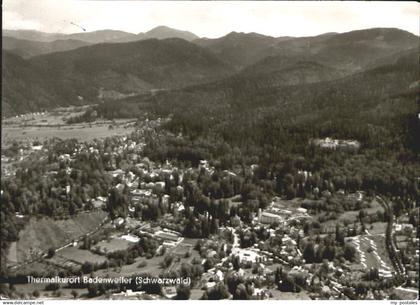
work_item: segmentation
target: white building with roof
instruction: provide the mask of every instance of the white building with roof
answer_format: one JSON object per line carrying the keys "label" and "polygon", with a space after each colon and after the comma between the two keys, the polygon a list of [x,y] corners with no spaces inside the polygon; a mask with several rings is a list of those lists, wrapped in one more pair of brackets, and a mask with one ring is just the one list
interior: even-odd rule
{"label": "white building with roof", "polygon": [[273,224],[277,223],[278,224],[283,221],[283,217],[282,217],[279,215],[268,212],[261,212],[261,210],[259,210],[258,215],[258,221],[263,224]]}

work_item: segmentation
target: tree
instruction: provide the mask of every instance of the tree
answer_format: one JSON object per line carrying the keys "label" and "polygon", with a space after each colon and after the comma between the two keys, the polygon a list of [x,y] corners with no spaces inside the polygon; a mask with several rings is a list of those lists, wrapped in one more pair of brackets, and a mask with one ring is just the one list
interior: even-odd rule
{"label": "tree", "polygon": [[225,299],[229,297],[229,292],[227,288],[223,283],[219,283],[218,285],[212,288],[208,291],[207,292],[207,296],[209,300],[218,300]]}
{"label": "tree", "polygon": [[315,252],[314,245],[312,241],[309,241],[306,245],[303,252],[303,258],[305,259],[306,263],[313,263],[315,260]]}
{"label": "tree", "polygon": [[240,260],[239,256],[235,255],[232,260],[233,269],[237,271],[240,269]]}
{"label": "tree", "polygon": [[190,287],[186,285],[182,284],[177,287],[177,293],[175,297],[175,299],[180,300],[187,300],[190,298],[191,290],[190,292]]}
{"label": "tree", "polygon": [[93,264],[89,262],[85,262],[82,266],[82,268],[81,268],[83,273],[86,274],[92,273],[94,268],[93,269]]}
{"label": "tree", "polygon": [[55,249],[53,248],[49,248],[48,251],[47,256],[48,258],[52,258],[55,254]]}
{"label": "tree", "polygon": [[90,237],[88,236],[84,236],[82,243],[83,244],[79,247],[82,249],[89,250],[91,249],[92,242]]}
{"label": "tree", "polygon": [[55,283],[49,283],[45,288],[46,291],[55,291],[59,289],[60,288],[59,284]]}
{"label": "tree", "polygon": [[111,219],[114,219],[120,216],[121,217],[125,217],[127,214],[128,208],[128,204],[125,196],[120,193],[116,188],[112,188],[110,192],[107,203],[107,209],[110,215]]}
{"label": "tree", "polygon": [[215,263],[213,258],[207,258],[206,261],[205,261],[203,266],[205,271],[206,271],[214,267]]}
{"label": "tree", "polygon": [[329,246],[326,246],[322,254],[322,258],[330,261],[334,260],[336,254],[335,253],[335,248],[331,245],[327,245]]}
{"label": "tree", "polygon": [[364,279],[368,281],[373,281],[378,279],[379,277],[379,273],[377,268],[370,268],[364,275]]}
{"label": "tree", "polygon": [[365,283],[364,282],[360,282],[356,285],[355,289],[355,293],[358,295],[362,295],[366,294],[367,290],[367,287]]}
{"label": "tree", "polygon": [[40,296],[40,292],[38,290],[34,290],[32,294],[35,298],[39,298]]}
{"label": "tree", "polygon": [[161,264],[163,268],[168,268],[172,263],[174,259],[174,256],[172,255],[166,255],[164,258],[164,259]]}
{"label": "tree", "polygon": [[91,285],[88,288],[88,295],[89,297],[93,297],[97,296],[98,292],[98,290],[95,284]]}
{"label": "tree", "polygon": [[211,234],[215,234],[217,233],[219,228],[218,221],[215,217],[212,217],[210,224],[210,232]]}
{"label": "tree", "polygon": [[239,300],[248,300],[250,299],[250,295],[248,293],[246,286],[242,283],[238,285],[234,295],[234,299]]}
{"label": "tree", "polygon": [[356,253],[356,250],[354,246],[348,243],[347,243],[344,248],[344,256],[347,260],[352,261],[354,261]]}
{"label": "tree", "polygon": [[280,289],[281,284],[283,276],[283,272],[281,267],[277,267],[275,272],[275,276],[274,279],[276,286],[277,284],[278,289]]}
{"label": "tree", "polygon": [[75,300],[78,296],[78,292],[74,290],[73,291],[72,289],[71,294]]}
{"label": "tree", "polygon": [[335,236],[335,240],[338,244],[343,245],[344,243],[344,239],[345,237],[343,231],[339,229],[341,228],[339,226],[337,223],[336,227]]}
{"label": "tree", "polygon": [[288,199],[293,199],[296,195],[296,191],[294,187],[294,179],[293,175],[289,174],[286,174],[283,180],[283,182],[285,189],[285,193]]}

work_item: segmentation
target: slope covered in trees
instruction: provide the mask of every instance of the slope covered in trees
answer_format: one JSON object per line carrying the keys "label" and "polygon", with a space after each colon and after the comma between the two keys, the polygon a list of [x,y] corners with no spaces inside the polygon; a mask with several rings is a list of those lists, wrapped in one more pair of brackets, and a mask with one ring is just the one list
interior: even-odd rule
{"label": "slope covered in trees", "polygon": [[[231,67],[221,61],[214,55],[200,47],[181,39],[168,39],[162,40],[153,39],[127,43],[93,45],[65,52],[60,52],[34,57],[26,61],[16,56],[10,56],[6,53],[3,62],[4,100],[5,109],[4,114],[28,111],[50,105],[54,106],[96,102],[100,96],[100,90],[121,92],[125,94],[160,89],[174,88],[214,80],[229,75],[232,71]],[[32,92],[36,90],[41,93]]]}
{"label": "slope covered in trees", "polygon": [[178,30],[165,26],[158,26],[148,31],[136,34],[117,30],[109,30],[85,31],[77,33],[66,34],[62,33],[49,33],[31,30],[3,30],[3,36],[21,40],[29,40],[33,42],[53,42],[57,40],[77,40],[82,41],[88,44],[123,42],[127,42],[157,38],[155,39],[180,38],[189,41],[197,39],[199,38],[191,32]]}
{"label": "slope covered in trees", "polygon": [[[218,160],[223,168],[230,168],[236,164],[247,163],[256,163],[260,165],[260,179],[271,179],[277,176],[280,185],[287,173],[296,174],[297,169],[305,169],[319,174],[321,179],[334,181],[334,185],[368,189],[396,195],[403,191],[413,197],[419,191],[416,187],[416,173],[418,169],[419,145],[416,139],[420,129],[420,123],[417,117],[418,107],[418,51],[412,51],[396,57],[388,64],[336,80],[313,83],[267,87],[252,86],[247,83],[226,81],[160,93],[154,96],[139,96],[126,99],[121,105],[131,107],[133,117],[136,111],[148,110],[159,115],[173,115],[166,127],[172,134],[183,135],[183,139],[170,137],[159,139],[159,145],[151,145],[148,155],[163,161],[168,158],[194,162],[201,159]],[[328,137],[359,140],[362,146],[358,152],[344,151],[324,151],[310,145],[310,139]],[[99,113],[106,113],[112,117],[116,113],[108,112],[108,103],[97,108]]]}
{"label": "slope covered in trees", "polygon": [[359,71],[365,69],[371,62],[390,55],[412,48],[418,48],[418,38],[413,34],[402,30],[390,28],[371,28],[373,29],[360,30],[337,34],[338,33],[329,33],[313,37],[305,37],[281,41],[271,48],[265,50],[265,56],[279,57],[292,59],[297,57],[309,59],[337,69],[344,69],[350,72]]}
{"label": "slope covered in trees", "polygon": [[274,45],[281,40],[288,39],[288,37],[280,38],[276,38],[255,33],[242,33],[232,32],[220,38],[212,39],[205,38],[194,40],[193,42],[212,51],[215,54],[225,61],[230,63],[239,69],[247,66],[257,61],[265,56],[263,51]]}
{"label": "slope covered in trees", "polygon": [[360,30],[343,33],[328,33],[311,37],[273,37],[252,33],[240,33],[232,32],[225,36],[215,39],[198,39],[193,42],[208,49],[225,61],[230,63],[239,69],[253,71],[258,70],[262,71],[282,68],[292,62],[303,61],[314,61],[330,67],[346,70],[350,73],[355,71],[359,71],[367,67],[371,62],[407,49],[418,47],[418,37],[405,31],[391,28],[375,28],[371,29]]}
{"label": "slope covered in trees", "polygon": [[2,96],[2,115],[8,115],[18,113],[22,113],[30,111],[35,111],[54,106],[60,104],[54,91],[48,89],[48,84],[45,80],[46,76],[40,67],[34,65],[18,56],[7,51],[3,51],[2,58],[3,62],[2,77],[2,85],[3,89]]}
{"label": "slope covered in trees", "polygon": [[[210,94],[241,95],[257,92],[256,100],[268,100],[258,95],[270,95],[272,88],[335,80],[347,75],[388,64],[397,57],[417,49],[418,39],[415,35],[396,29],[369,29],[340,34],[330,33],[313,37],[292,38],[288,37],[275,38],[257,34],[232,33],[217,39],[197,39],[192,43],[176,38],[158,40],[152,39],[122,43],[103,43],[63,52],[52,53],[34,57],[26,61],[7,55],[3,55],[4,110],[2,116],[62,105],[86,103],[96,103],[102,99],[166,89],[181,88],[197,84],[207,84],[198,91],[217,91]],[[100,31],[67,35],[43,33],[31,31],[6,31],[5,35],[28,39],[26,43],[35,46],[37,50],[13,48],[23,42],[9,43],[9,47],[23,56],[29,56],[37,52],[47,52],[55,48],[62,50],[75,47],[68,45],[72,38],[91,43],[106,41],[122,41],[155,37],[162,38],[173,35],[189,39],[194,39],[191,33],[177,31],[164,27],[158,27],[148,32],[128,37],[125,32],[111,31]],[[6,42],[14,39],[6,36]],[[54,41],[63,37],[63,41]],[[239,69],[243,69],[230,78]],[[193,89],[194,96],[198,90]]]}

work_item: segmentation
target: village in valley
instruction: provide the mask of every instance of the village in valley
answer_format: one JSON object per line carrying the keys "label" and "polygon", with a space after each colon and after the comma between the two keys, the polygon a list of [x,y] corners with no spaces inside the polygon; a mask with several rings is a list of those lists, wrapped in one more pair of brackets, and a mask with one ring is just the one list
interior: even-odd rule
{"label": "village in valley", "polygon": [[5,0],[2,45],[0,230],[0,299],[6,304],[39,304],[53,300],[98,302],[131,300],[316,301],[383,301],[396,305],[412,305],[419,300],[420,106],[418,2],[391,1],[386,3],[339,1],[103,1]]}
{"label": "village in valley", "polygon": [[[148,156],[152,145],[159,145],[160,129],[170,118],[136,120],[125,133],[91,140],[58,139],[53,137],[9,143],[2,151],[2,203],[7,209],[12,201],[18,204],[7,210],[13,228],[20,228],[8,246],[5,263],[10,284],[1,291],[3,297],[36,298],[151,299],[364,299],[417,298],[419,261],[418,209],[413,199],[396,216],[393,199],[353,188],[341,188],[304,168],[286,175],[283,181],[257,179],[259,164],[245,164],[225,170],[217,160],[195,160],[189,163],[155,159]],[[141,276],[153,278],[189,278],[189,285],[131,284],[38,284],[25,282],[28,275],[36,277],[63,277],[84,276],[108,278]],[[357,150],[364,143],[326,138],[315,140],[309,144],[328,150]],[[280,182],[286,192],[279,193],[274,190]],[[169,135],[181,139],[183,135]]]}

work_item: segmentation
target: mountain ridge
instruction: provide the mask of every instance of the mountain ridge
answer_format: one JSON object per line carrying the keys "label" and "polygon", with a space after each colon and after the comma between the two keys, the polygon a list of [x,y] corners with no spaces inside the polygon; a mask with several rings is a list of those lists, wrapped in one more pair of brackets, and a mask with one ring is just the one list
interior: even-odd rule
{"label": "mountain ridge", "polygon": [[[116,92],[118,97],[127,94],[147,93],[154,89],[177,90],[198,86],[210,90],[216,90],[222,95],[234,92],[239,96],[253,90],[270,92],[286,86],[295,86],[332,81],[378,66],[385,66],[411,50],[418,50],[418,37],[405,31],[394,29],[369,29],[348,32],[343,34],[329,33],[312,37],[293,38],[289,37],[278,38],[252,33],[241,33],[233,32],[222,39],[212,40],[200,39],[201,47],[196,40],[189,42],[181,38],[150,39],[121,43],[108,42],[84,46],[75,49],[36,56],[25,60],[5,54],[4,66],[7,75],[14,75],[5,81],[6,113],[18,113],[35,109],[39,106],[69,105],[76,102],[80,95],[83,99],[83,103],[95,103],[108,92]],[[229,53],[241,59],[233,63],[223,52]],[[207,43],[216,44],[221,53],[217,54]],[[227,90],[218,90],[218,86],[224,86]]]}
{"label": "mountain ridge", "polygon": [[90,44],[80,40],[70,39],[61,39],[55,40],[48,42],[35,41],[31,40],[19,39],[11,37],[5,36],[2,40],[2,46],[4,50],[7,50],[26,59],[32,57],[39,55],[70,50],[89,45]]}
{"label": "mountain ridge", "polygon": [[183,31],[165,26],[157,26],[146,32],[134,33],[118,30],[107,29],[91,31],[71,33],[67,34],[63,33],[51,33],[32,30],[16,30],[4,29],[2,33],[3,37],[11,37],[17,39],[45,42],[52,42],[56,40],[61,40],[72,39],[81,41],[92,44],[108,42],[112,43],[117,42],[129,42],[154,38],[160,39],[173,38],[181,38],[189,41],[200,38],[198,36],[188,31]]}
{"label": "mountain ridge", "polygon": [[[151,39],[125,43],[105,43],[85,46],[74,50],[53,53],[36,56],[26,60],[16,55],[12,56],[8,52],[4,52],[4,71],[3,77],[5,92],[3,104],[9,105],[4,109],[13,110],[11,114],[21,112],[25,109],[30,110],[42,105],[50,107],[55,99],[57,105],[65,105],[80,103],[79,97],[83,98],[83,103],[93,103],[98,100],[100,92],[112,91],[124,94],[146,92],[152,89],[159,89],[176,88],[217,79],[231,74],[233,69],[221,61],[210,52],[196,45],[179,38],[159,39]],[[38,94],[29,93],[35,90],[34,86],[42,93]],[[33,105],[29,108],[28,101]],[[51,98],[46,97],[50,94]]]}

